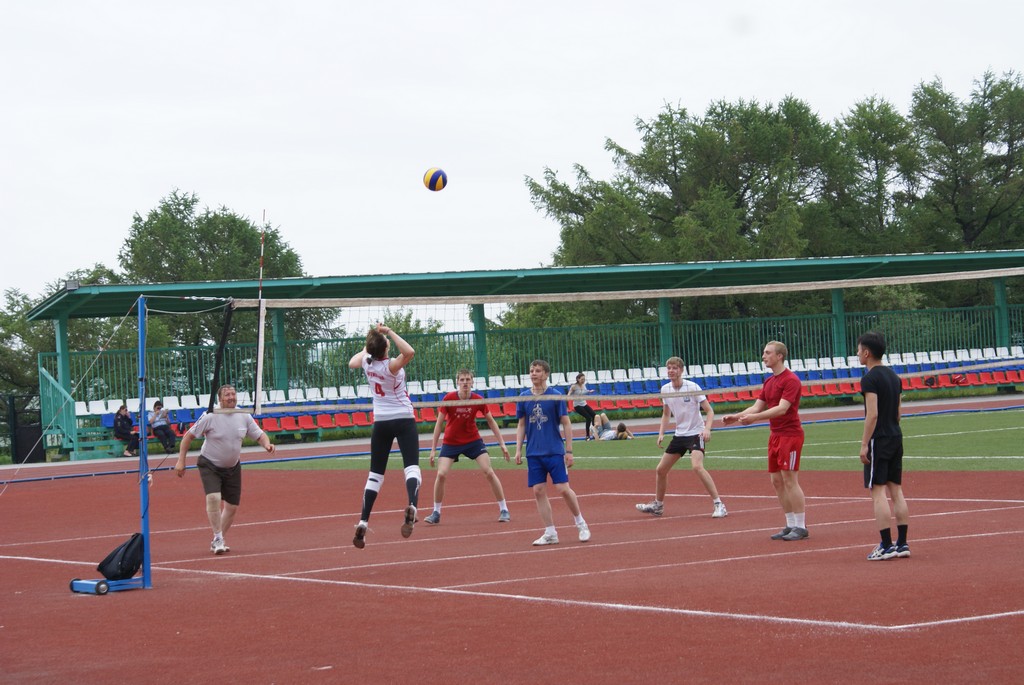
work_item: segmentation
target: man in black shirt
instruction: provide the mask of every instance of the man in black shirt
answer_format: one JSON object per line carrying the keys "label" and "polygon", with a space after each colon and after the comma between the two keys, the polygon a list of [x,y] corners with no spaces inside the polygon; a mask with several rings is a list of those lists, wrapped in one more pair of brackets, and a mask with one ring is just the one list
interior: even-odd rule
{"label": "man in black shirt", "polygon": [[[880,544],[867,556],[868,560],[883,560],[910,557],[910,549],[907,543],[908,509],[902,490],[902,471],[903,449],[900,416],[902,385],[898,375],[881,362],[886,349],[884,337],[878,332],[867,332],[858,338],[858,358],[867,370],[861,380],[861,389],[864,397],[865,421],[859,459],[864,465],[864,485],[871,490],[874,513],[881,539]],[[890,511],[887,493],[897,522],[897,540],[893,544],[890,526]]]}

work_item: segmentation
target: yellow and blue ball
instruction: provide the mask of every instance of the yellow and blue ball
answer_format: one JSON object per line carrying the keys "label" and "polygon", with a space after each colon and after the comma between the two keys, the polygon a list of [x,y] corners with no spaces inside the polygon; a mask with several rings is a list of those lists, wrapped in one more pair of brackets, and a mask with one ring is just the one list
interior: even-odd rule
{"label": "yellow and blue ball", "polygon": [[425,186],[432,191],[441,191],[447,184],[447,176],[443,169],[437,168],[431,168],[424,174],[423,181]]}

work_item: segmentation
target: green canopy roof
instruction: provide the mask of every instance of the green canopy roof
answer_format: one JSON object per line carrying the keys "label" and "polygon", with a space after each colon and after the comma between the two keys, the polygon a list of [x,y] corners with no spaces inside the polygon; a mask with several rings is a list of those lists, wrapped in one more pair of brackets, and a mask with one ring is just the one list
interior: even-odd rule
{"label": "green canopy roof", "polygon": [[[691,296],[750,292],[855,287],[895,282],[936,281],[1024,275],[1024,250],[921,254],[599,266],[582,266],[508,270],[291,278],[263,280],[262,297],[269,300],[317,299],[322,300],[389,300],[412,303],[454,298],[469,302],[502,301],[518,295],[521,302],[538,299],[562,300],[599,293],[610,299]],[[28,320],[122,316],[131,310],[141,294],[146,296],[153,311],[186,312],[210,308],[210,299],[252,300],[258,296],[261,284],[255,280],[117,285],[80,285],[72,281],[28,312]]]}

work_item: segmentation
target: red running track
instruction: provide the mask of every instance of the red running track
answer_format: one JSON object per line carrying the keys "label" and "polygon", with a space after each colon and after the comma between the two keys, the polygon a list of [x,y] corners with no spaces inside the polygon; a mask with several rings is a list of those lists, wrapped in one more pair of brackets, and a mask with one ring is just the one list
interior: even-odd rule
{"label": "red running track", "polygon": [[579,544],[564,503],[553,502],[563,543],[553,548],[532,548],[541,526],[522,471],[501,471],[514,521],[500,525],[484,479],[471,470],[453,471],[441,526],[418,525],[411,539],[400,538],[402,484],[393,472],[384,486],[364,551],[350,545],[365,473],[350,471],[246,471],[244,500],[225,556],[211,556],[199,481],[192,470],[183,481],[159,472],[151,492],[153,588],[95,596],[70,593],[70,578],[96,578],[95,563],[137,527],[138,492],[133,475],[14,484],[0,498],[0,572],[5,600],[0,605],[0,669],[4,682],[432,683],[819,682],[1018,682],[1022,671],[1024,526],[1024,473],[910,473],[905,484],[911,507],[912,559],[866,562],[875,540],[870,504],[856,473],[806,472],[801,477],[808,499],[809,540],[787,543],[767,539],[782,523],[766,473],[728,471],[715,473],[731,515],[711,520],[711,504],[688,471],[673,472],[665,517],[642,516],[632,505],[650,498],[651,471],[582,471],[571,474],[594,540]]}

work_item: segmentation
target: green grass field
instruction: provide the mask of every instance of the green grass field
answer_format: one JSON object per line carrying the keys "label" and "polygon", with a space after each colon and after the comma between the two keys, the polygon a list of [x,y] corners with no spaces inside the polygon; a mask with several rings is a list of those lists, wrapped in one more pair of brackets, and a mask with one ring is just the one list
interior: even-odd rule
{"label": "green grass field", "polygon": [[[949,470],[956,471],[1024,470],[1024,410],[1006,410],[905,417],[903,421],[905,456],[905,469],[921,471]],[[801,463],[801,470],[859,471],[861,467],[858,456],[863,421],[856,420],[805,424],[806,437]],[[654,436],[639,436],[632,441],[588,442],[577,441],[574,446],[576,469],[653,469],[661,455]],[[704,466],[712,470],[764,470],[768,432],[766,426],[714,431]],[[369,457],[361,456],[254,464],[246,468],[311,469],[366,469]],[[497,468],[515,468],[514,461],[507,465],[496,448],[491,448],[492,464]],[[476,465],[463,458],[454,468],[477,469]],[[428,470],[427,454],[423,453],[420,464]],[[400,466],[400,458],[393,455],[391,466]]]}

